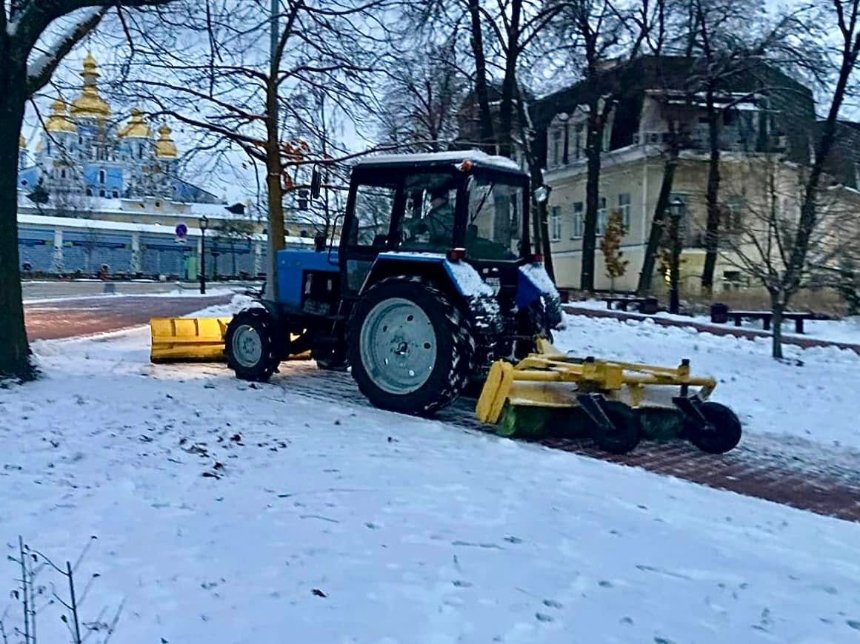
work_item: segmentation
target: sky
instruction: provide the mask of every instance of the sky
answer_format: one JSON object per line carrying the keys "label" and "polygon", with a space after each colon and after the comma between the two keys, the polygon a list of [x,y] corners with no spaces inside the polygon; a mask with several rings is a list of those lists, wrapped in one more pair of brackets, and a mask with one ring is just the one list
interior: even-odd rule
{"label": "sky", "polygon": [[[224,161],[220,162],[214,172],[210,164],[198,159],[190,162],[184,178],[202,186],[231,203],[238,201],[255,200],[262,194],[258,187],[263,181],[263,175],[256,175],[244,153],[237,151],[227,155]],[[107,80],[116,74],[116,70],[111,68],[110,62],[120,60],[128,53],[116,47],[116,41],[111,42],[99,33],[78,46],[65,60],[55,76],[55,87],[48,86],[35,102],[45,118],[49,112],[50,103],[57,96],[57,88],[63,89],[69,97],[74,97],[78,92],[69,91],[70,86],[80,84],[79,72],[87,51],[91,51],[101,64]],[[372,132],[362,132],[353,124],[346,120],[343,139],[351,150],[367,149]],[[193,149],[200,137],[192,128],[170,122],[180,153]],[[40,136],[41,124],[32,105],[28,110],[23,132],[32,153]],[[772,10],[794,5],[798,2],[768,0],[767,5]],[[111,102],[115,115],[126,115],[134,105],[123,105]]]}

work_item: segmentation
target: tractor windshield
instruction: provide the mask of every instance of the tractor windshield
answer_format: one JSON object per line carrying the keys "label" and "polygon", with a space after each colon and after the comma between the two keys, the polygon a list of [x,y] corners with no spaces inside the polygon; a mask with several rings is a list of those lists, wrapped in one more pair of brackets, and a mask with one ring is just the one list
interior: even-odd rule
{"label": "tractor windshield", "polygon": [[472,180],[469,187],[469,201],[466,240],[466,248],[469,256],[481,259],[516,259],[520,256],[519,247],[522,233],[521,229],[524,201],[524,185],[507,182],[502,178],[477,175]]}

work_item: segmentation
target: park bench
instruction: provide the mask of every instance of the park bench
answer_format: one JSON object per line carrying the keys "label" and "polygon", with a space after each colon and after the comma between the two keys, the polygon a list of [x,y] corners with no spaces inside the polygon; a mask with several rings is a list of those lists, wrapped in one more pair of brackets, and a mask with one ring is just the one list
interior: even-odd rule
{"label": "park bench", "polygon": [[608,310],[614,310],[628,311],[628,307],[633,306],[636,311],[645,314],[652,314],[657,313],[660,309],[658,300],[654,297],[620,296],[607,296],[600,299],[606,302]]}
{"label": "park bench", "polygon": [[[714,304],[711,308],[711,323],[726,323],[730,320],[734,321],[734,326],[738,327],[742,325],[743,320],[758,320],[762,322],[763,329],[767,331],[771,330],[773,314],[769,311],[733,310],[722,304]],[[805,334],[805,320],[830,320],[830,316],[812,312],[783,312],[783,321],[794,321],[796,334]]]}

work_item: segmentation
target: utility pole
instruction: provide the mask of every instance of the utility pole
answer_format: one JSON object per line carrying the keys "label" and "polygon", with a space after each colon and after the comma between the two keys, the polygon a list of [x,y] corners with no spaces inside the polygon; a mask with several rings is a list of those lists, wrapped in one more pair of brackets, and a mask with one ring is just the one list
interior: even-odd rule
{"label": "utility pole", "polygon": [[[274,286],[277,267],[277,251],[278,247],[273,232],[273,212],[270,204],[268,211],[267,241],[268,245],[268,259],[266,271],[266,296],[273,301],[277,296]],[[270,72],[273,76],[272,82],[276,82],[274,76],[276,72],[275,65],[279,36],[279,0],[271,0],[270,11]],[[279,113],[276,100],[274,117],[276,125],[279,118]]]}
{"label": "utility pole", "polygon": [[682,250],[680,236],[680,225],[685,205],[682,200],[676,197],[670,205],[671,237],[670,287],[670,301],[669,312],[673,314],[679,314],[680,310],[679,286],[680,278],[680,258]]}

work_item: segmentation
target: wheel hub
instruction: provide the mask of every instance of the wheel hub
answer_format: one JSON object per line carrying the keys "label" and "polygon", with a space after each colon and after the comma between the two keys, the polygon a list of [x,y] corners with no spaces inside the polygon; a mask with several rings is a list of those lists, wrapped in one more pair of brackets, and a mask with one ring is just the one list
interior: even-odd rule
{"label": "wheel hub", "polygon": [[257,330],[253,327],[249,325],[240,325],[234,333],[232,344],[232,352],[236,361],[244,367],[251,368],[258,364],[261,360],[263,351],[262,340]]}
{"label": "wheel hub", "polygon": [[436,362],[437,350],[435,331],[429,317],[417,304],[404,298],[390,298],[379,303],[369,313],[362,324],[360,336],[360,350],[362,361],[368,374],[377,386],[388,393],[399,395],[409,394],[420,388],[428,379]]}

